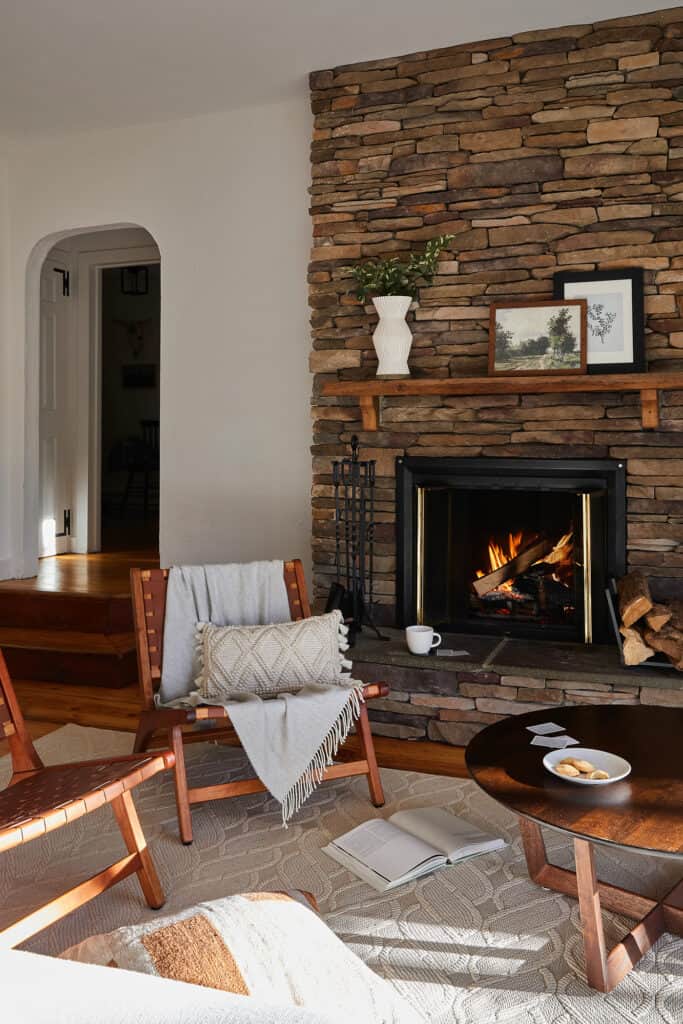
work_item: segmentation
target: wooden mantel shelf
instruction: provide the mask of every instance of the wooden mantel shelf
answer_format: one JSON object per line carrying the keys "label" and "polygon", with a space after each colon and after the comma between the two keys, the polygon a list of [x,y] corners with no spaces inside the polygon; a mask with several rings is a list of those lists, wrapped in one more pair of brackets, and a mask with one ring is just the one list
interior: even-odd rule
{"label": "wooden mantel shelf", "polygon": [[641,395],[641,416],[643,429],[657,429],[659,425],[659,391],[683,389],[683,371],[622,374],[538,376],[503,376],[420,379],[413,378],[356,380],[330,382],[323,385],[322,396],[343,396],[358,397],[364,431],[378,430],[379,398],[383,396],[423,396],[428,395],[455,396],[505,394],[572,393],[625,391],[639,391]]}

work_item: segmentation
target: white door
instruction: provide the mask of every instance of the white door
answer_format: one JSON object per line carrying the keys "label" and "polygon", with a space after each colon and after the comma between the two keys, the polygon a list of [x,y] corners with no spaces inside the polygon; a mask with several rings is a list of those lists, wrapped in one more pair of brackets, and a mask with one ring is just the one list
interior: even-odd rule
{"label": "white door", "polygon": [[69,344],[68,297],[65,293],[65,275],[68,269],[64,263],[48,258],[45,262],[41,276],[40,311],[40,387],[39,452],[40,494],[39,551],[40,557],[64,553],[69,550],[71,490],[71,449],[69,433],[69,373],[73,373]]}

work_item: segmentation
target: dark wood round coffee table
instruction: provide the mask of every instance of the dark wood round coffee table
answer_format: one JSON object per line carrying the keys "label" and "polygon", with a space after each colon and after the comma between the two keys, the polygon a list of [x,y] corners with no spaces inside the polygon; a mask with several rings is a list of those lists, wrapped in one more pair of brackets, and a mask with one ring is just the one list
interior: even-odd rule
{"label": "dark wood round coffee table", "polygon": [[[597,842],[683,859],[683,708],[602,705],[553,709],[510,717],[483,730],[467,745],[466,760],[471,777],[485,792],[518,815],[530,878],[544,887],[578,897],[583,929],[587,979],[591,986],[602,991],[612,990],[664,931],[683,936],[683,881],[659,902],[596,880],[592,843]],[[549,721],[561,726],[584,747],[602,749],[625,757],[633,766],[629,778],[603,786],[578,786],[549,773],[541,763],[549,748],[530,745],[533,735],[525,727]],[[576,872],[549,864],[539,824],[574,836]],[[618,945],[607,953],[600,911],[602,905],[618,913],[638,919],[638,923]]]}

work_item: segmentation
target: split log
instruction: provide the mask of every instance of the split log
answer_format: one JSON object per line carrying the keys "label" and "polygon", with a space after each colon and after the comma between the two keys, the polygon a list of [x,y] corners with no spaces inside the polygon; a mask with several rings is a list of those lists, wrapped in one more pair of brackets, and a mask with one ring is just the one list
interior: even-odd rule
{"label": "split log", "polygon": [[659,632],[649,629],[645,629],[643,637],[647,645],[651,647],[656,651],[663,653],[679,671],[683,671],[683,632],[667,624]]}
{"label": "split log", "polygon": [[652,609],[654,604],[652,600],[647,579],[641,571],[634,571],[622,578],[618,584],[619,608],[623,626],[630,627]]}
{"label": "split log", "polygon": [[535,542],[502,566],[483,576],[473,581],[473,587],[478,597],[481,598],[505,582],[523,573],[535,562],[540,560],[552,550],[554,546],[552,541],[546,539]]}
{"label": "split log", "polygon": [[644,641],[639,631],[633,627],[627,627],[621,626],[620,631],[623,638],[622,648],[624,661],[627,666],[638,665],[646,661],[655,654],[654,649],[648,646]]}
{"label": "split log", "polygon": [[645,618],[648,627],[658,633],[672,619],[673,613],[672,609],[665,605],[656,603],[649,612],[646,613]]}
{"label": "split log", "polygon": [[675,599],[668,603],[668,606],[672,614],[669,625],[683,633],[683,601]]}

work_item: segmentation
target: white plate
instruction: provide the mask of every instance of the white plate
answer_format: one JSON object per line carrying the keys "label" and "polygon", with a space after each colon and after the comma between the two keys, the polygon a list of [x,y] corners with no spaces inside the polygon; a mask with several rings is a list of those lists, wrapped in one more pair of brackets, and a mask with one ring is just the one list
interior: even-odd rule
{"label": "white plate", "polygon": [[[587,786],[600,786],[618,781],[628,776],[632,770],[629,762],[620,756],[601,750],[573,746],[551,751],[544,756],[543,763],[546,769],[556,778],[562,781]],[[610,777],[606,779],[591,779],[587,777],[562,775],[555,770],[555,765],[569,757],[589,761],[594,767],[608,772]]]}

